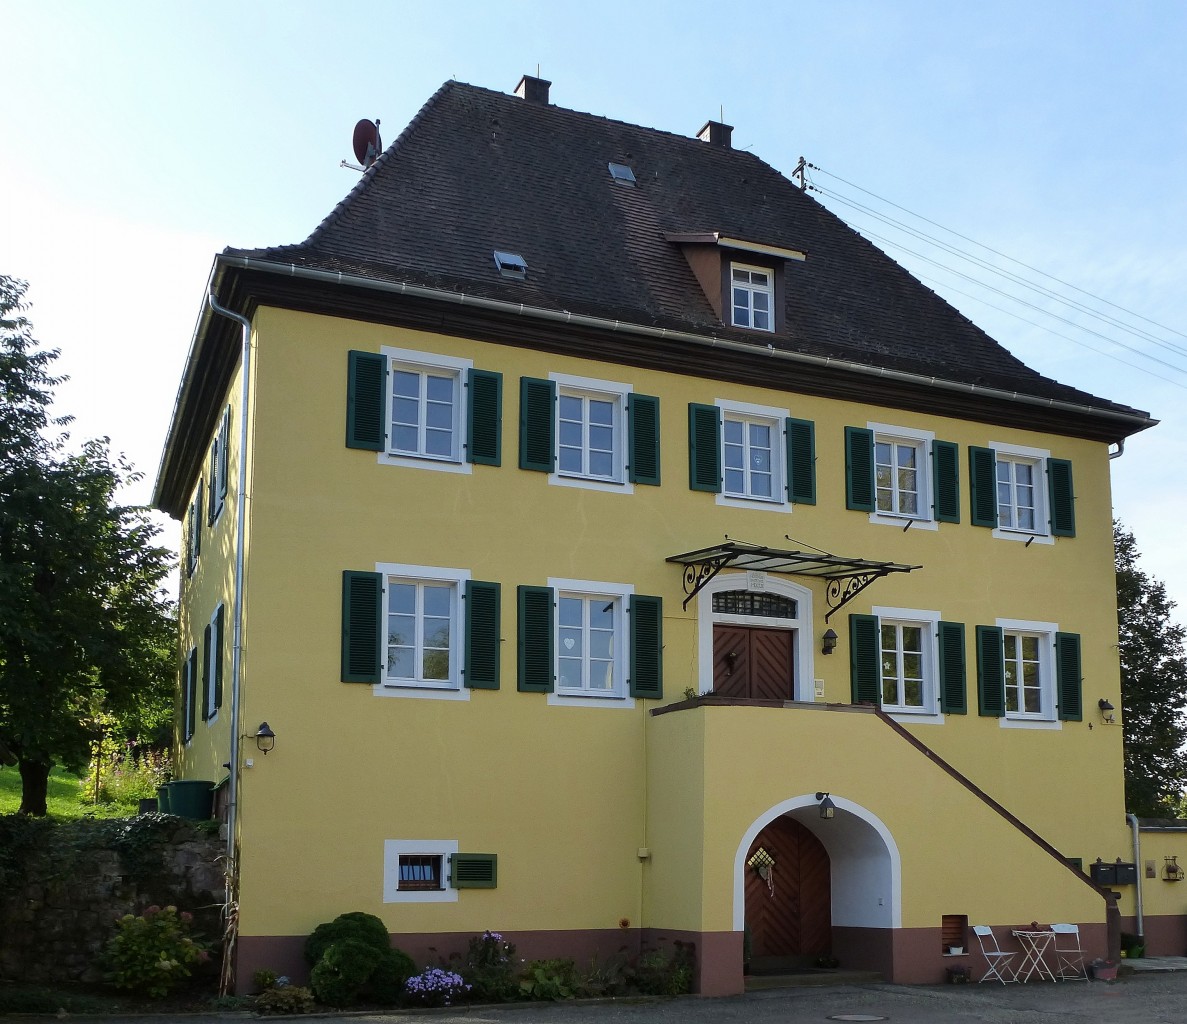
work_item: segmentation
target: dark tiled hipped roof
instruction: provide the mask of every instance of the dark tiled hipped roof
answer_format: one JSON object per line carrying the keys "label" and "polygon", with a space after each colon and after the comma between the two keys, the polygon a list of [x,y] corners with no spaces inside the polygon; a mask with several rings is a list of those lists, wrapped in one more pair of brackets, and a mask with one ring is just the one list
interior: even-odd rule
{"label": "dark tiled hipped roof", "polygon": [[[360,182],[303,243],[260,250],[227,249],[226,254],[423,286],[647,326],[729,337],[751,343],[1105,410],[1132,411],[1051,380],[1030,369],[910,274],[769,165],[748,152],[539,103],[452,81],[441,87]],[[708,232],[807,253],[806,261],[786,264],[785,331],[760,336],[721,324],[678,245],[664,236]],[[491,256],[496,249],[520,253],[530,267],[525,281],[500,276]],[[633,186],[616,183],[606,167],[610,161],[629,165],[638,182]]]}

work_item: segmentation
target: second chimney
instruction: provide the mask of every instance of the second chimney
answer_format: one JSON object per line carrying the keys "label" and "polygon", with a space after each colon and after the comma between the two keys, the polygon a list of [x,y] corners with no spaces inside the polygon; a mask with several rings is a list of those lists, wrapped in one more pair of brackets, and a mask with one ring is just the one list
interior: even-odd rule
{"label": "second chimney", "polygon": [[540,78],[524,75],[515,89],[515,94],[528,102],[549,105],[549,90],[552,83]]}
{"label": "second chimney", "polygon": [[697,138],[706,143],[731,149],[733,126],[710,120],[700,130],[697,134]]}

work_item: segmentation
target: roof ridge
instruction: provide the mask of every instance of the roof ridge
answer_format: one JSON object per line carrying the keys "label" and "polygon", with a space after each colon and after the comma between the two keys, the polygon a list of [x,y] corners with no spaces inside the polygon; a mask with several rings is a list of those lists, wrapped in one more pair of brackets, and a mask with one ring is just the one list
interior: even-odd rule
{"label": "roof ridge", "polygon": [[356,198],[368,186],[369,181],[388,160],[392,153],[405,142],[424,119],[430,109],[438,103],[446,91],[457,85],[465,85],[451,78],[443,83],[424,103],[396,138],[364,172],[352,188],[319,223],[303,242],[289,244],[293,246],[314,246],[321,235],[343,217]]}

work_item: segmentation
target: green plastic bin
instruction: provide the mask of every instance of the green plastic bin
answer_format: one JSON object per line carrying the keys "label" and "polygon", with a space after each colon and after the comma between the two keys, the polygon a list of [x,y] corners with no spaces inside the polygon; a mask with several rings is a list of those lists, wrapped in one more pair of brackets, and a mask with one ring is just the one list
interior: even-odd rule
{"label": "green plastic bin", "polygon": [[158,811],[166,814],[171,813],[169,784],[163,784],[158,789]]}
{"label": "green plastic bin", "polygon": [[168,784],[168,794],[169,813],[194,820],[205,820],[211,818],[213,806],[213,782],[206,780],[174,780]]}

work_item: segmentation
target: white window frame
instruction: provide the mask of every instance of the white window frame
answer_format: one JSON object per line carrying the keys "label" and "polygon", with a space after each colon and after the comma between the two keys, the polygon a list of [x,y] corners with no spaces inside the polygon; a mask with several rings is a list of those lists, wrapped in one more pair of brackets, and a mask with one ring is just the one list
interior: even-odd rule
{"label": "white window frame", "polygon": [[1003,728],[1062,729],[1062,722],[1058,721],[1055,664],[1055,637],[1059,629],[1058,623],[1029,620],[998,618],[995,624],[1003,630],[1003,661],[1005,657],[1005,634],[1024,636],[1034,636],[1038,638],[1038,658],[1040,677],[1040,692],[1041,710],[1037,714],[1021,711],[1005,712],[1006,698],[1005,686],[1003,678],[1003,716],[1000,721]]}
{"label": "white window frame", "polygon": [[1036,528],[1032,530],[1016,527],[1004,527],[1000,525],[1000,514],[998,514],[998,525],[993,531],[994,538],[1032,543],[1054,544],[1055,538],[1051,535],[1049,522],[1047,469],[1050,450],[995,441],[990,441],[989,446],[995,455],[994,480],[994,501],[995,513],[999,508],[998,497],[997,464],[1003,461],[1031,463],[1035,469],[1035,512]]}
{"label": "white window frame", "polygon": [[[457,840],[389,840],[384,840],[383,863],[383,885],[382,902],[387,903],[449,903],[458,901],[458,890],[451,885],[450,857],[458,853],[459,845]],[[401,856],[441,856],[443,889],[427,890],[422,889],[404,890],[399,889]]]}
{"label": "white window frame", "polygon": [[[776,308],[775,303],[775,272],[773,268],[731,261],[729,265],[727,299],[729,311],[729,322],[731,326],[770,333],[775,333]],[[769,327],[755,326],[755,308],[754,297],[757,293],[767,295],[768,307],[767,311]],[[739,322],[734,297],[735,288],[747,292],[746,322]],[[767,285],[756,284],[752,279],[743,284],[734,281],[734,271],[744,272],[750,275],[764,275],[767,281]]]}
{"label": "white window frame", "polygon": [[[468,400],[466,392],[467,371],[473,367],[474,360],[388,346],[384,346],[379,350],[386,359],[384,414],[385,450],[378,454],[379,464],[466,474],[472,473],[472,465],[466,459],[465,447],[468,423]],[[392,442],[395,372],[401,368],[422,374],[431,373],[450,376],[454,382],[453,444],[449,455],[417,454],[393,450]]]}
{"label": "white window frame", "polygon": [[[448,700],[470,700],[470,690],[462,685],[462,667],[465,650],[463,595],[465,583],[471,578],[470,570],[398,563],[377,563],[375,569],[383,577],[382,611],[384,664],[381,682],[373,686],[373,692],[376,696]],[[387,675],[387,627],[390,605],[390,588],[392,583],[451,585],[453,589],[450,625],[451,644],[449,677],[446,681],[426,680],[391,679]]]}
{"label": "white window frame", "polygon": [[[633,585],[564,578],[549,578],[547,584],[553,591],[556,604],[553,631],[554,653],[553,672],[556,683],[548,698],[549,705],[594,708],[615,707],[622,708],[633,708],[636,702],[630,694],[628,681],[631,628],[629,605],[635,591]],[[559,611],[559,601],[565,597],[613,601],[615,605],[615,642],[613,654],[613,673],[615,684],[613,691],[593,691],[582,689],[561,687],[559,665],[561,649]]]}
{"label": "white window frame", "polygon": [[[880,706],[894,719],[913,723],[941,724],[944,719],[939,706],[939,680],[938,624],[942,619],[939,611],[883,606],[875,606],[870,611],[879,618],[879,690]],[[881,652],[881,628],[883,624],[900,626],[904,625],[921,627],[922,632],[923,688],[923,703],[921,707],[882,703]]]}
{"label": "white window frame", "polygon": [[187,525],[187,534],[186,557],[187,561],[186,572],[187,578],[192,577],[198,566],[200,555],[200,531],[206,526],[203,522],[204,512],[197,507],[197,490],[189,506]]}
{"label": "white window frame", "polygon": [[[759,508],[789,513],[793,510],[786,493],[786,447],[785,424],[790,414],[789,410],[762,405],[717,399],[715,403],[721,419],[721,440],[718,455],[720,461],[722,489],[716,496],[716,503],[723,506],[754,509]],[[744,424],[761,423],[770,426],[772,439],[771,455],[772,497],[726,492],[726,419],[741,420]]]}
{"label": "white window frame", "polygon": [[[715,624],[730,624],[787,630],[792,633],[794,676],[793,700],[813,703],[816,699],[814,676],[815,645],[812,641],[813,597],[811,590],[783,577],[758,571],[743,572],[722,572],[702,587],[697,593],[697,693],[710,693],[713,688],[713,628]],[[734,590],[772,593],[796,602],[797,615],[794,619],[772,618],[760,616],[742,616],[714,612],[712,598],[715,593]]]}
{"label": "white window frame", "polygon": [[[894,526],[900,529],[909,521],[912,529],[938,530],[939,525],[934,516],[934,482],[932,478],[932,444],[936,438],[934,432],[881,423],[869,422],[866,427],[873,433],[873,459],[875,467],[875,511],[868,516],[871,523]],[[918,513],[914,514],[897,511],[885,512],[877,509],[877,446],[880,442],[895,445],[908,445],[916,448],[918,459]]]}
{"label": "white window frame", "polygon": [[209,649],[206,653],[208,663],[203,667],[208,674],[209,684],[208,690],[205,696],[206,704],[206,725],[211,725],[218,717],[218,708],[216,704],[216,687],[217,669],[220,658],[223,639],[218,628],[218,610],[223,607],[221,601],[211,615],[210,624],[210,641]]}
{"label": "white window frame", "polygon": [[[626,451],[628,440],[627,401],[634,388],[629,384],[560,373],[550,373],[549,379],[556,387],[556,399],[553,412],[553,422],[556,469],[548,475],[550,484],[593,490],[630,494],[634,493],[634,485],[627,480],[627,456]],[[612,474],[608,477],[591,475],[583,472],[565,471],[560,470],[561,427],[560,422],[561,398],[565,396],[596,399],[610,401],[613,406],[614,453]],[[588,449],[583,442],[583,454],[588,457]]]}

